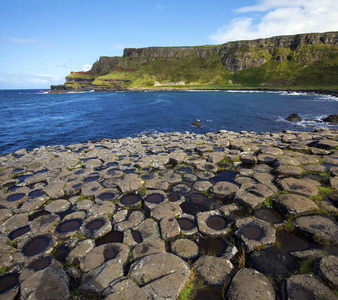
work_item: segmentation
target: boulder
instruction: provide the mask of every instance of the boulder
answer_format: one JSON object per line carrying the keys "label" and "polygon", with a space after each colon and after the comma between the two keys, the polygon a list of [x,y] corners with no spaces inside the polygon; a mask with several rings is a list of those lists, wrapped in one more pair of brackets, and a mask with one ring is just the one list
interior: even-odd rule
{"label": "boulder", "polygon": [[334,287],[338,287],[338,256],[329,255],[328,256],[324,256],[320,261],[319,263],[319,267],[320,275]]}
{"label": "boulder", "polygon": [[299,195],[291,193],[286,193],[288,194],[281,194],[275,199],[274,200],[274,204],[283,212],[290,215],[295,215],[307,213],[315,210],[319,208],[318,207],[316,203],[312,200],[304,196]]}
{"label": "boulder", "polygon": [[334,115],[329,115],[329,116],[323,119],[321,119],[325,122],[333,123],[334,124],[338,124],[338,115],[336,114],[332,114]]}
{"label": "boulder", "polygon": [[200,121],[195,121],[191,123],[191,126],[198,127],[198,128],[202,127],[202,125]]}
{"label": "boulder", "polygon": [[298,114],[294,113],[290,115],[285,119],[288,121],[294,122],[298,122],[302,120],[301,119]]}

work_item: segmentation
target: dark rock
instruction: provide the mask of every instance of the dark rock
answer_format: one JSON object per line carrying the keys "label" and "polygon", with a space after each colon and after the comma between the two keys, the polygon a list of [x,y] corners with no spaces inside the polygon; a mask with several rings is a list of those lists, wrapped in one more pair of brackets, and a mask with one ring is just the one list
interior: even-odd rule
{"label": "dark rock", "polygon": [[252,252],[248,260],[248,265],[253,268],[259,271],[267,276],[271,276],[276,279],[289,276],[296,268],[297,266],[296,262],[290,255],[283,251],[275,247],[270,247],[265,250],[260,250]]}
{"label": "dark rock", "polygon": [[323,119],[321,119],[325,122],[330,122],[328,123],[338,124],[338,114],[333,114],[335,115],[330,115],[327,117]]}
{"label": "dark rock", "polygon": [[292,114],[286,118],[287,121],[296,122],[301,121],[301,119],[298,114]]}
{"label": "dark rock", "polygon": [[253,269],[243,268],[237,272],[232,281],[229,289],[227,293],[227,299],[232,300],[243,299],[250,300],[263,299],[267,300],[269,299],[273,300],[276,299],[275,292],[273,287],[270,281],[261,273]]}
{"label": "dark rock", "polygon": [[200,121],[193,121],[195,122],[191,123],[191,126],[194,126],[199,128],[203,126],[202,125]]}

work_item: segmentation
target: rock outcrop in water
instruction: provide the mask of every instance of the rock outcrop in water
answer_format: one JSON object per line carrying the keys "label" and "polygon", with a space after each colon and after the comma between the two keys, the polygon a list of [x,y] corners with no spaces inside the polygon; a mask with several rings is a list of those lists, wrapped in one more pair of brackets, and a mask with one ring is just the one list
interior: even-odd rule
{"label": "rock outcrop in water", "polygon": [[221,45],[186,47],[152,47],[135,49],[131,48],[125,49],[122,57],[102,57],[94,63],[91,70],[87,72],[73,72],[66,77],[65,85],[51,87],[51,92],[80,91],[96,90],[95,91],[156,88],[169,86],[173,89],[179,81],[180,88],[184,87],[195,88],[201,87],[216,88],[278,86],[322,86],[335,85],[337,81],[336,71],[338,60],[338,33],[333,31],[328,33],[314,33],[289,36],[281,36],[256,40],[231,42]]}
{"label": "rock outcrop in water", "polygon": [[23,149],[0,157],[0,290],[0,299],[17,299],[18,295],[26,299],[47,299],[49,294],[54,299],[177,299],[191,276],[191,269],[199,276],[192,280],[194,299],[200,299],[205,292],[214,299],[301,299],[337,299],[332,291],[337,290],[338,198],[338,131],[322,128],[312,132],[257,133],[222,131],[203,135],[191,133],[163,133],[63,146],[40,147],[29,152]]}

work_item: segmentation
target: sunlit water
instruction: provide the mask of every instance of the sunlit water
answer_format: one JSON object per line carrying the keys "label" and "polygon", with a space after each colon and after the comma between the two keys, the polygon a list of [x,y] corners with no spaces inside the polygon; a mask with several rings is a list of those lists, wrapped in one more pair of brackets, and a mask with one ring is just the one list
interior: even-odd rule
{"label": "sunlit water", "polygon": [[[197,133],[215,132],[222,129],[235,131],[278,132],[285,129],[298,130],[312,130],[317,127],[324,127],[338,128],[327,124],[314,121],[304,121],[292,123],[284,120],[292,113],[298,113],[303,120],[307,119],[318,120],[329,115],[338,113],[338,99],[330,96],[280,92],[198,91],[142,92],[120,92],[49,94],[41,90],[0,90],[0,154],[11,152],[23,148],[30,150],[36,147],[60,144],[64,145],[91,140],[132,136],[147,132],[170,132],[175,131],[182,132],[189,131]],[[202,128],[191,127],[191,123],[197,119],[203,124]],[[310,128],[306,126],[315,126]]]}

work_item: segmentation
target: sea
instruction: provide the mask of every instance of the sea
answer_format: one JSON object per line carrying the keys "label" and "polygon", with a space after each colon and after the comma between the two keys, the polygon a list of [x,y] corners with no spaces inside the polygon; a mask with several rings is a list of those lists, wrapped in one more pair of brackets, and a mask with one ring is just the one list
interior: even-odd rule
{"label": "sea", "polygon": [[[221,90],[217,91],[198,91],[194,90],[176,91],[85,92],[77,93],[51,94],[44,90],[0,90],[0,155],[10,153],[23,148],[30,150],[41,146],[58,145],[67,145],[82,142],[105,139],[116,139],[124,137],[135,137],[141,134],[176,132],[191,132],[198,133],[217,132],[221,130],[257,132],[280,132],[284,130],[311,131],[319,127],[338,128],[327,123],[319,122],[330,114],[338,114],[338,98],[331,96],[292,92],[246,91]],[[285,120],[291,113],[297,113],[303,120],[295,123]],[[190,124],[198,119],[202,123],[202,128],[194,127]]]}

